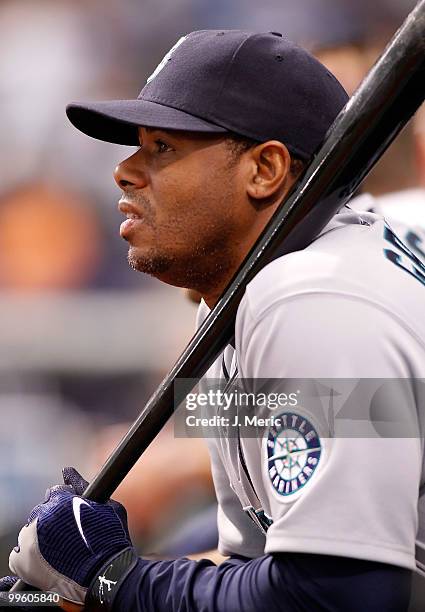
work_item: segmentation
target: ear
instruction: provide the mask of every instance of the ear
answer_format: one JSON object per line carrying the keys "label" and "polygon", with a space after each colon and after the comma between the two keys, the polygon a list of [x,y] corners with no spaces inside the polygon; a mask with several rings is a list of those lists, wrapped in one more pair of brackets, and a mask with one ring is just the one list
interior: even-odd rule
{"label": "ear", "polygon": [[266,200],[278,195],[282,196],[287,188],[288,180],[290,173],[291,158],[288,150],[284,144],[275,140],[265,142],[250,150],[250,160],[251,166],[250,179],[247,185],[247,192],[250,197],[256,200]]}

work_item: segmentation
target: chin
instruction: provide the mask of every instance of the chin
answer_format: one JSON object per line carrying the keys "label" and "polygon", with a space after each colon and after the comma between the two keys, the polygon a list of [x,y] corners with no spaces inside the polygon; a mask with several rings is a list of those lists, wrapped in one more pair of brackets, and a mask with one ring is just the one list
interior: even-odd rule
{"label": "chin", "polygon": [[179,255],[153,249],[147,250],[131,246],[128,252],[128,262],[134,270],[148,274],[167,284],[178,287],[192,289],[202,294],[210,291],[222,282],[223,276],[228,276],[230,268],[230,257],[225,256],[223,261],[218,260],[215,253],[210,261],[200,258],[198,251]]}
{"label": "chin", "polygon": [[172,261],[169,257],[164,254],[142,252],[140,248],[130,247],[127,258],[129,264],[134,270],[148,274],[152,276],[159,277],[165,273],[170,268]]}

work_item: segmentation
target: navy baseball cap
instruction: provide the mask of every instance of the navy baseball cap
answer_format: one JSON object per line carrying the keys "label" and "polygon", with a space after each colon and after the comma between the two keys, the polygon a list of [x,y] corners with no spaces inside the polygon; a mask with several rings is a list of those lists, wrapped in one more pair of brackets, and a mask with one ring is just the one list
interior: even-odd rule
{"label": "navy baseball cap", "polygon": [[280,33],[253,33],[235,30],[204,30],[193,32],[181,38],[166,55],[147,81],[137,99],[87,103],[72,103],[67,106],[67,115],[74,126],[87,135],[101,140],[124,145],[139,145],[137,126],[218,134],[231,132],[263,142],[273,139],[283,142],[294,156],[308,159],[323,141],[327,131],[348,99],[347,93],[331,73],[305,50],[284,38]]}

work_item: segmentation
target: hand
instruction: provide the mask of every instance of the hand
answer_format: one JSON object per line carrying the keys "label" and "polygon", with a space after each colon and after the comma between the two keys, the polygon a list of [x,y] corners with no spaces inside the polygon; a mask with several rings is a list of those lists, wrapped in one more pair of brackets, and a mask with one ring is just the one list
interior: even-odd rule
{"label": "hand", "polygon": [[14,548],[10,555],[9,562],[10,569],[28,583],[42,590],[57,593],[66,601],[79,605],[83,605],[91,582],[105,564],[123,550],[132,548],[131,540],[128,532],[126,512],[123,506],[112,500],[105,504],[100,504],[86,500],[80,496],[88,483],[72,468],[65,468],[63,472],[64,476],[64,485],[58,485],[47,490],[44,502],[36,506],[30,514],[27,525],[23,527],[18,537],[18,546]]}
{"label": "hand", "polygon": [[0,578],[0,593],[8,592],[12,587],[18,579],[18,577],[16,576],[5,576],[7,577]]}

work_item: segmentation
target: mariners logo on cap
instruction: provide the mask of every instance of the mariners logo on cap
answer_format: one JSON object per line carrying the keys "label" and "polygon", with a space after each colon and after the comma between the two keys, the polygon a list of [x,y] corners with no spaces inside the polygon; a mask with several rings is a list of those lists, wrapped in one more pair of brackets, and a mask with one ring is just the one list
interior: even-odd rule
{"label": "mariners logo on cap", "polygon": [[266,454],[267,462],[266,469],[275,495],[282,501],[292,502],[313,476],[319,463],[322,452],[322,446],[318,433],[309,420],[293,412],[281,414],[274,418],[274,424],[269,430],[266,440]]}

